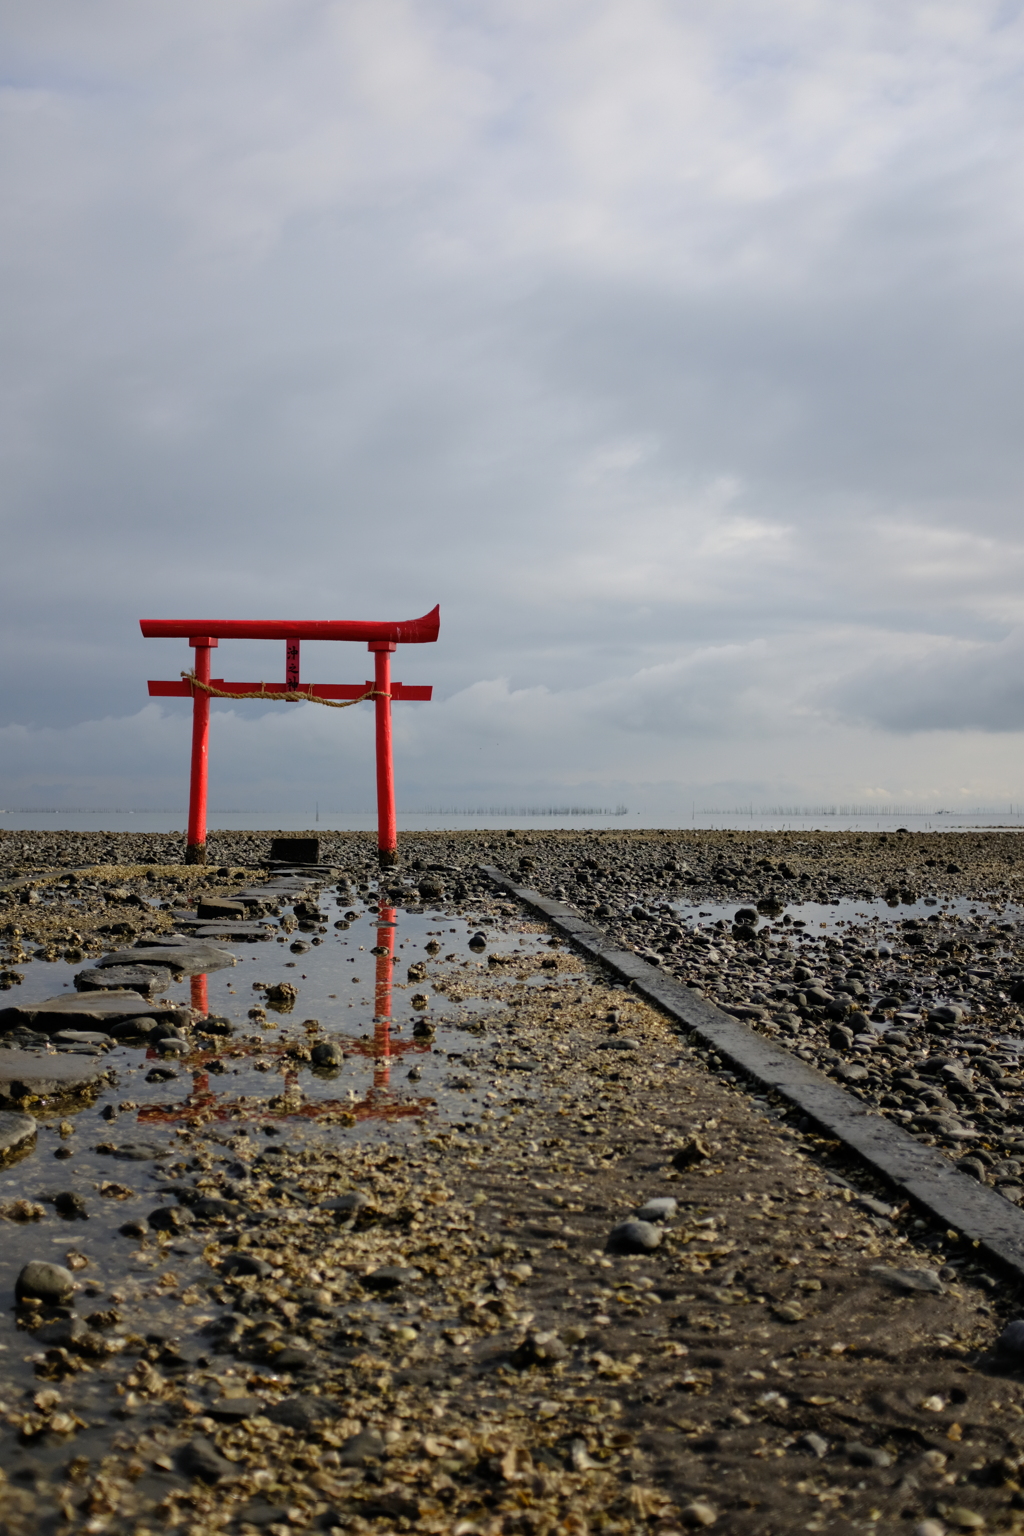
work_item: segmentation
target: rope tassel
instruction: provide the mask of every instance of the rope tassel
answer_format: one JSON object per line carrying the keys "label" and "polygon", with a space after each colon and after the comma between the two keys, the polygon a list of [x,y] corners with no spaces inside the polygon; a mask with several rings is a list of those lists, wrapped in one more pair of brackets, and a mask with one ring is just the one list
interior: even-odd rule
{"label": "rope tassel", "polygon": [[330,700],[313,695],[311,691],[267,691],[264,683],[259,691],[236,693],[225,691],[199,679],[194,671],[182,671],[180,675],[185,682],[212,696],[232,700],[257,700],[295,702],[309,702],[334,708],[345,708],[373,698],[391,698],[390,694],[371,688],[355,699],[349,700]]}

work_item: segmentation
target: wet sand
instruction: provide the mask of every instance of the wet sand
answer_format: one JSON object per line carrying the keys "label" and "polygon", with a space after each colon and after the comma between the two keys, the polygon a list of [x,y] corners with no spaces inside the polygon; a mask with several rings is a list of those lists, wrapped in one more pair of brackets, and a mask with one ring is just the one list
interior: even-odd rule
{"label": "wet sand", "polygon": [[[318,1123],[254,1093],[245,1113],[225,1122],[192,1103],[168,1128],[175,1151],[146,1166],[145,1209],[165,1212],[133,1238],[62,1216],[41,1200],[37,1219],[4,1211],[3,1224],[26,1252],[27,1233],[47,1257],[76,1255],[74,1306],[20,1310],[10,1349],[0,1505],[8,1529],[255,1531],[660,1532],[705,1527],[741,1532],[908,1530],[928,1518],[949,1529],[1017,1529],[1024,1390],[995,1340],[1021,1299],[951,1232],[940,1232],[828,1143],[717,1070],[656,1011],[584,963],[489,888],[474,870],[484,860],[576,905],[621,938],[828,1070],[868,1065],[849,1091],[923,1104],[904,1123],[957,1158],[968,1146],[988,1183],[1013,1159],[1015,1086],[970,1066],[1015,1026],[1009,985],[1016,954],[1014,838],[815,838],[807,849],[760,836],[532,834],[410,837],[394,887],[398,922],[425,929],[395,971],[395,1020],[438,1019],[429,1047],[435,1108],[423,1115]],[[0,840],[5,879],[108,860],[85,893],[9,900],[6,951],[97,954],[172,922],[150,904],[166,894],[168,911],[256,880],[269,836],[217,839],[218,866],[197,872],[172,865],[173,839],[20,835]],[[44,1182],[111,1210],[92,1157],[53,1158],[86,1140],[115,1147],[139,1138],[138,1109],[113,1085],[75,1114],[40,1105],[37,1147],[5,1171],[31,1202]],[[918,909],[927,942],[887,944],[858,921],[838,948],[781,931],[796,902],[883,899],[899,879],[889,924]],[[375,899],[369,838],[324,838],[320,856],[348,872],[350,890]],[[302,981],[295,1011],[268,1033],[247,1018],[253,995],[236,985],[235,1044],[247,1030],[285,1055],[301,1035]],[[271,984],[306,962],[284,944],[229,945]],[[966,1005],[950,1034],[931,995],[947,963]],[[392,1066],[388,1095],[425,1097],[408,1054]],[[651,1212],[632,1255],[612,1233],[655,1199],[674,1203]],[[141,1167],[100,1153],[132,1211]],[[945,1127],[923,1124],[931,1079],[950,1106]],[[989,900],[981,922],[951,922],[952,899]],[[968,1090],[927,1067],[940,1054],[972,1073]],[[898,973],[914,986],[884,1009],[876,984]],[[341,1035],[347,1022],[317,1004],[322,1036]],[[46,958],[22,960],[23,989]],[[295,1058],[299,1084],[312,1084],[311,1066]],[[838,990],[857,969],[864,993]],[[431,912],[437,951],[423,947]],[[320,882],[323,908],[337,878]]]}

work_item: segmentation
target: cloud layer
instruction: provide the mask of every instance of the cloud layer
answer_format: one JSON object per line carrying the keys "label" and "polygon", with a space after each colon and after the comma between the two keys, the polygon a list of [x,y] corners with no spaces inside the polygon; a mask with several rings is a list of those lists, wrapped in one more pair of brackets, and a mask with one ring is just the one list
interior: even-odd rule
{"label": "cloud layer", "polygon": [[[56,803],[177,803],[182,711],[145,704],[145,678],[176,675],[190,657],[182,642],[142,642],[139,616],[410,617],[442,602],[442,643],[402,654],[399,677],[435,683],[437,704],[409,709],[398,730],[415,799],[585,783],[685,800],[696,785],[747,784],[750,795],[1021,795],[1019,653],[1024,616],[1021,493],[1021,6],[971,0],[853,4],[578,0],[560,7],[500,0],[483,10],[450,0],[274,0],[140,7],[125,0],[19,2],[0,21],[8,70],[0,97],[4,223],[0,442],[6,491],[0,593],[0,795]],[[264,719],[255,708],[217,719],[214,762],[226,803],[308,796],[342,772],[366,774],[367,726],[304,708]],[[218,653],[226,677],[277,677],[281,647],[235,644]],[[308,647],[307,677],[361,681],[367,660],[350,648]]]}

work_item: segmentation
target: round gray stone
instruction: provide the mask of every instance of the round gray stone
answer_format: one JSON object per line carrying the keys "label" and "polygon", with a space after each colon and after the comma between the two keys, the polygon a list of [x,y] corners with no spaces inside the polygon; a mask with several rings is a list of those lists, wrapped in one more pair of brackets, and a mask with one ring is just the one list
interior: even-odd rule
{"label": "round gray stone", "polygon": [[605,1251],[610,1253],[627,1254],[640,1254],[652,1251],[660,1245],[663,1235],[660,1228],[649,1222],[641,1220],[628,1220],[613,1228],[606,1241]]}
{"label": "round gray stone", "polygon": [[0,1165],[16,1155],[29,1146],[36,1136],[36,1120],[30,1115],[6,1111],[0,1113]]}
{"label": "round gray stone", "polygon": [[678,1202],[672,1197],[657,1197],[649,1200],[636,1212],[636,1216],[639,1221],[651,1223],[668,1221],[676,1215],[678,1208]]}
{"label": "round gray stone", "polygon": [[69,1301],[74,1292],[75,1283],[72,1273],[62,1266],[44,1260],[32,1260],[22,1268],[15,1283],[16,1300],[37,1299],[51,1305],[59,1305]]}
{"label": "round gray stone", "polygon": [[997,1341],[997,1347],[1003,1354],[1018,1357],[1024,1357],[1024,1319],[1014,1319],[1007,1323]]}

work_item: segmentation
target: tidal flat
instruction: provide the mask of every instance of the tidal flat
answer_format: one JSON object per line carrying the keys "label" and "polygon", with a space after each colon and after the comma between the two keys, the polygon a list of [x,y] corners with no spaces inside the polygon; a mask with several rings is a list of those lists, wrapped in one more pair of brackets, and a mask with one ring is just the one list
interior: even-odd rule
{"label": "tidal flat", "polygon": [[[0,1110],[14,1137],[1,1172],[0,1528],[11,1531],[211,1532],[668,1533],[702,1527],[747,1533],[1024,1527],[1024,1379],[1003,1327],[1023,1312],[1019,1286],[779,1103],[753,1093],[673,1023],[489,883],[485,863],[566,904],[760,1033],[767,1034],[1016,1205],[1024,1192],[1022,889],[1016,832],[962,834],[617,833],[407,834],[398,868],[381,883],[367,835],[323,835],[315,869],[270,869],[270,834],[211,834],[207,867],[181,865],[181,840],[166,835],[9,833],[0,838]],[[33,1263],[55,1271],[35,1285],[18,1280]],[[197,971],[210,948],[230,958]]]}

